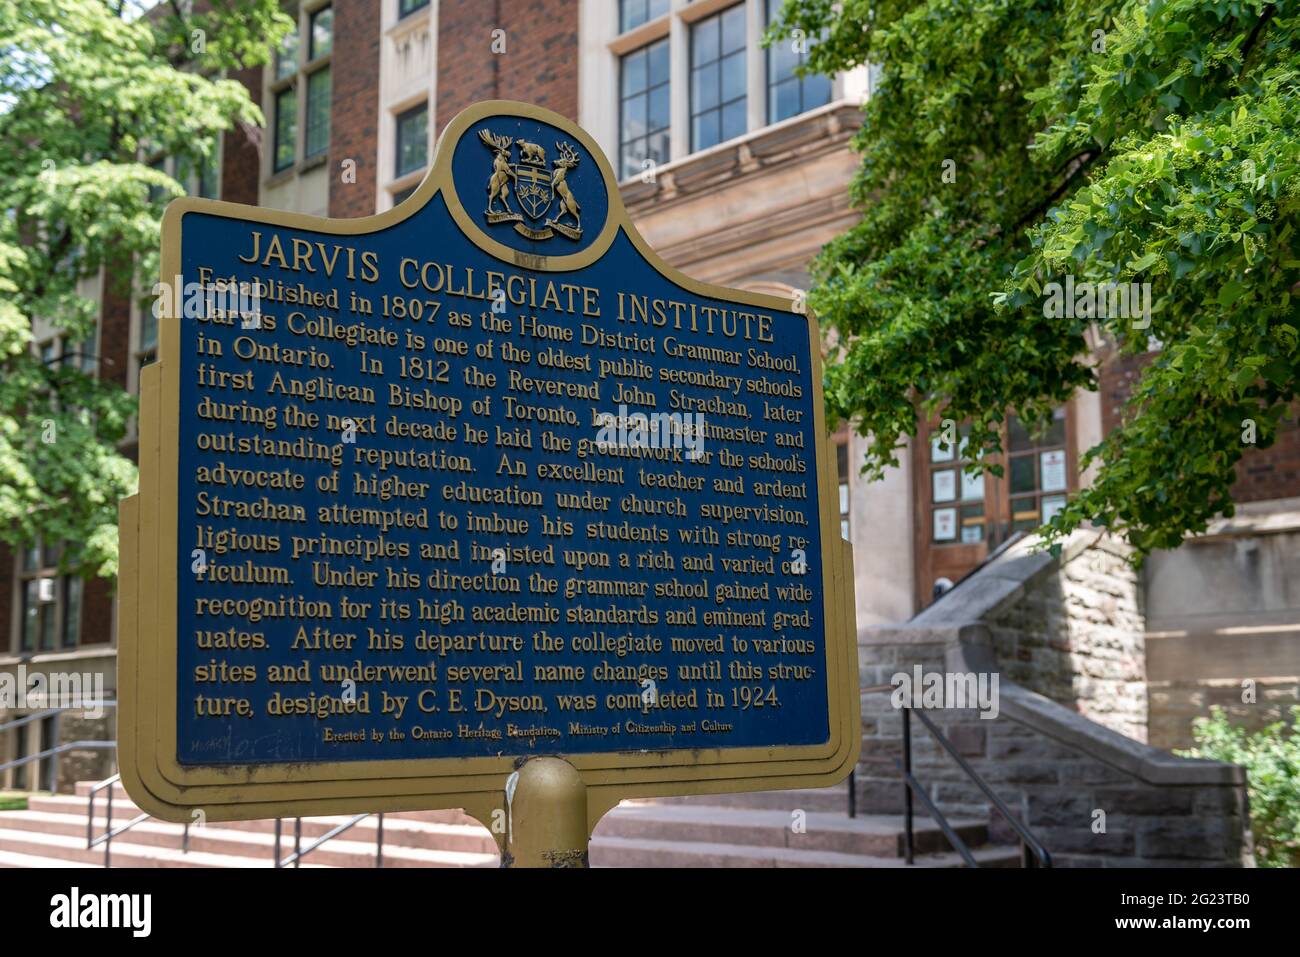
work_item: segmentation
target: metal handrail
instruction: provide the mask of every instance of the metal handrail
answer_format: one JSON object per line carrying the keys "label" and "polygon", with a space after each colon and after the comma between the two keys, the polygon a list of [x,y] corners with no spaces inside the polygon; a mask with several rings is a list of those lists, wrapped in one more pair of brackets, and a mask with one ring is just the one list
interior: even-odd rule
{"label": "metal handrail", "polygon": [[[88,798],[87,825],[87,850],[92,849],[102,843],[104,847],[104,868],[111,868],[111,842],[114,837],[129,830],[150,817],[148,813],[142,813],[116,829],[112,826],[113,814],[113,787],[122,779],[118,773],[92,786]],[[99,792],[107,787],[105,833],[97,837],[93,836],[95,798]]]}
{"label": "metal handrail", "polygon": [[[971,868],[980,866],[972,854],[912,772],[911,715],[913,711],[948,754],[952,756],[964,774],[981,790],[993,807],[1011,826],[1021,840],[1022,865],[1026,867],[1052,868],[1051,855],[1025,825],[1018,820],[982,777],[957,751],[953,745],[921,708],[902,707],[903,739],[903,760],[893,762],[902,774],[904,785],[904,856],[908,866],[914,863],[914,830],[912,798],[914,794],[921,800],[947,839]],[[856,816],[855,775],[850,772],[849,816]],[[895,690],[890,683],[860,689],[861,696]]]}
{"label": "metal handrail", "polygon": [[[1022,852],[1026,849],[1031,851],[1038,867],[1047,868],[1052,867],[1050,854],[1034,836],[1030,830],[1015,817],[1005,803],[995,794],[987,783],[957,751],[950,741],[942,734],[922,709],[915,709],[918,717],[944,749],[952,756],[964,773],[978,786],[994,807],[1020,837],[1022,842]],[[1025,863],[1030,866],[1030,858],[1025,854]]]}
{"label": "metal handrail", "polygon": [[114,708],[118,705],[114,699],[100,702],[92,702],[79,705],[56,706],[44,709],[0,724],[0,733],[38,720],[68,711],[77,711]]}
{"label": "metal handrail", "polygon": [[115,741],[107,741],[88,740],[65,743],[49,749],[0,764],[0,771],[23,765],[57,755],[70,750],[86,750],[116,748],[117,744]]}
{"label": "metal handrail", "polygon": [[[311,843],[305,848],[301,848],[301,817],[295,817],[294,853],[281,859],[282,819],[276,818],[274,854],[276,868],[299,867],[301,859],[328,841],[349,830],[363,820],[372,816],[376,812],[367,812],[353,816],[347,821],[337,826]],[[376,868],[383,868],[383,852],[384,814],[378,811],[377,816],[376,851]]]}

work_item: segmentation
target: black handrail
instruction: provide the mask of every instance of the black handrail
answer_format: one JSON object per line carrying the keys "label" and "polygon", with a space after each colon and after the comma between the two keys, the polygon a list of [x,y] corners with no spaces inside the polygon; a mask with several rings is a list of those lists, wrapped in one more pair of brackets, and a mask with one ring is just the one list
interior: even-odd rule
{"label": "black handrail", "polygon": [[[1051,855],[1026,826],[1019,821],[979,774],[961,755],[923,710],[904,705],[901,710],[903,734],[903,760],[895,761],[904,781],[904,856],[907,865],[914,865],[914,834],[913,793],[919,798],[950,843],[970,868],[979,866],[974,857],[912,772],[911,713],[915,710],[917,716],[947,753],[952,756],[962,771],[982,792],[994,808],[1011,826],[1021,840],[1022,865],[1026,867],[1052,868]],[[856,795],[855,774],[851,771],[849,779],[849,809],[851,818],[856,812]],[[892,683],[861,688],[861,696],[895,690]]]}

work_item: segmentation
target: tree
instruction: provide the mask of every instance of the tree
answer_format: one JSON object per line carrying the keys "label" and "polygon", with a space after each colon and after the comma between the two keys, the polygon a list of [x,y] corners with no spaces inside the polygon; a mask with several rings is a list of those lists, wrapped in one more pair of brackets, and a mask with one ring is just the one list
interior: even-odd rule
{"label": "tree", "polygon": [[101,359],[82,350],[69,361],[45,361],[33,351],[33,320],[45,320],[74,343],[86,340],[94,329],[99,302],[84,295],[84,282],[101,274],[121,294],[138,295],[156,282],[161,212],[165,202],[185,192],[176,181],[143,161],[165,154],[194,169],[215,151],[218,133],[239,123],[260,124],[263,117],[239,83],[220,78],[222,72],[265,61],[268,50],[292,23],[273,0],[214,0],[200,13],[186,0],[145,13],[123,0],[3,0],[0,4],[0,318],[0,541],[21,548],[37,542],[64,543],[62,564],[113,576],[117,566],[117,501],[135,490],[136,469],[119,451],[135,402],[117,385],[87,374]]}
{"label": "tree", "polygon": [[[1174,547],[1218,514],[1231,515],[1234,467],[1248,445],[1270,446],[1297,390],[1300,269],[1296,232],[1300,200],[1300,20],[1297,0],[1102,0],[789,0],[768,38],[815,37],[808,69],[828,73],[874,62],[884,73],[854,145],[863,155],[851,192],[863,219],[826,247],[816,262],[809,305],[839,336],[825,378],[832,417],[853,418],[868,441],[865,474],[879,478],[923,414],[972,421],[971,449],[982,450],[984,468],[1001,449],[998,426],[1009,409],[1038,424],[1077,389],[1097,389],[1094,345],[1140,354],[1156,343],[1118,426],[1082,459],[1100,466],[1095,478],[1044,531],[1049,544],[1088,521],[1127,536],[1139,559],[1153,549]],[[1149,312],[1117,298],[1130,289]]]}

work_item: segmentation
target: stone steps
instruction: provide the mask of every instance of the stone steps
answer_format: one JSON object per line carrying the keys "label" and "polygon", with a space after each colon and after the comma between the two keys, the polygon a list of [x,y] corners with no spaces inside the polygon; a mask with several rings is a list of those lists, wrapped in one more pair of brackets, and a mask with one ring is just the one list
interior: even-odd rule
{"label": "stone steps", "polygon": [[[780,791],[627,801],[603,817],[589,846],[594,867],[903,867],[902,816],[864,815],[851,819],[844,813],[845,793],[842,787],[805,791]],[[182,851],[184,826],[149,818],[113,840],[112,865],[144,867],[271,867],[274,854],[274,820],[219,822],[189,828],[189,852]],[[85,849],[88,782],[81,782],[73,795],[32,794],[27,811],[0,812],[0,867],[101,866],[104,848]],[[384,866],[389,867],[498,867],[499,859],[491,833],[460,810],[392,812],[384,818]],[[305,867],[374,867],[378,821],[371,816],[314,851],[301,864]],[[914,825],[916,867],[964,867],[935,823],[918,816]],[[1018,847],[989,847],[987,825],[977,820],[953,820],[952,825],[982,866],[1018,866]],[[304,845],[350,819],[340,815],[302,818],[302,837]],[[113,824],[118,827],[140,813],[119,785],[114,789]],[[105,792],[96,798],[94,834],[103,834],[107,826]],[[286,857],[293,849],[293,819],[283,820],[280,854]]]}

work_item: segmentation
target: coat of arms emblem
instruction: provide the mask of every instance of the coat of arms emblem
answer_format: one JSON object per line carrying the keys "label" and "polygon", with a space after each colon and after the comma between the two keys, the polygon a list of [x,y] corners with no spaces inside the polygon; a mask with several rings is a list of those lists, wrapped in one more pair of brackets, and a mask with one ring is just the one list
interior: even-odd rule
{"label": "coat of arms emblem", "polygon": [[[573,144],[562,141],[555,144],[558,155],[548,170],[545,149],[539,144],[496,135],[482,128],[478,133],[482,142],[494,152],[492,170],[487,186],[488,199],[485,217],[492,224],[510,222],[519,234],[533,240],[545,240],[558,233],[578,241],[582,235],[579,204],[566,181],[567,173],[578,165],[579,155]],[[512,162],[512,149],[518,146],[519,162]],[[512,208],[510,200],[512,183],[517,210]],[[552,207],[556,207],[552,217],[546,218]]]}

